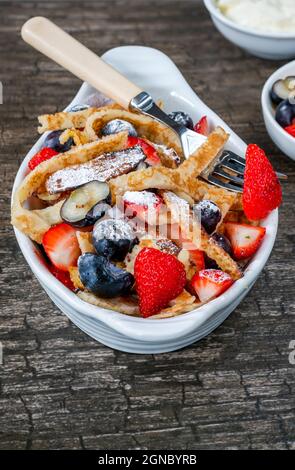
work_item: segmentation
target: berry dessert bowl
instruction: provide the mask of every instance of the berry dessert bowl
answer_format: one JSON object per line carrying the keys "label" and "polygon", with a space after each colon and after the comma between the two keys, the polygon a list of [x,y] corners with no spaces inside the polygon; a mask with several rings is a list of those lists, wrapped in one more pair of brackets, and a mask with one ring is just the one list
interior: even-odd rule
{"label": "berry dessert bowl", "polygon": [[[241,48],[258,57],[267,59],[276,60],[291,58],[295,56],[295,51],[294,47],[295,43],[295,32],[273,31],[266,31],[260,30],[254,26],[250,27],[241,25],[229,19],[226,15],[222,13],[217,4],[216,0],[204,0],[204,3],[210,15],[213,22],[220,33],[228,40]],[[245,16],[245,12],[243,12],[243,16]]]}
{"label": "berry dessert bowl", "polygon": [[295,103],[294,99],[295,79],[295,61],[292,61],[277,70],[269,77],[264,86],[261,95],[261,103],[264,120],[266,128],[270,137],[281,151],[295,161],[295,133],[294,129],[295,117]]}
{"label": "berry dessert bowl", "polygon": [[[69,289],[50,272],[42,248],[16,227],[15,234],[21,250],[30,267],[44,289],[55,304],[80,328],[96,340],[115,349],[135,353],[159,353],[177,350],[203,338],[220,325],[240,303],[251,288],[265,265],[270,254],[276,237],[278,218],[278,210],[272,210],[267,217],[260,221],[260,227],[249,226],[231,221],[227,224],[228,236],[237,241],[246,227],[247,232],[243,238],[252,238],[257,244],[254,255],[244,268],[242,276],[233,283],[225,273],[219,278],[206,280],[197,272],[191,281],[201,301],[206,299],[206,289],[202,289],[203,282],[222,284],[224,290],[219,290],[218,297],[186,313],[168,318],[152,316],[145,318],[126,315],[110,309],[88,303]],[[190,87],[173,62],[163,53],[155,49],[138,46],[125,46],[110,50],[102,58],[139,86],[151,93],[158,100],[163,100],[167,112],[181,110],[192,118],[193,122],[199,122],[199,130],[205,131],[207,122],[210,128],[222,127],[230,136],[226,148],[240,155],[245,155],[246,145],[214,112],[205,105]],[[40,152],[49,133],[45,133],[34,146],[25,158],[16,176],[13,191],[13,198],[17,195],[18,190],[28,172],[28,165],[33,167],[40,162],[35,158],[45,160],[53,156]],[[98,93],[85,82],[67,109],[78,109],[85,104],[97,106]],[[68,198],[62,209],[63,219],[79,227],[85,223],[85,213],[75,212],[75,221],[71,209],[78,191],[81,198],[80,188],[76,188]],[[65,223],[50,228],[43,239],[43,246],[49,258],[55,254],[56,244],[52,234],[64,237]],[[98,262],[98,255],[89,253],[87,248],[77,263],[83,281],[91,289],[89,282],[89,271],[85,271],[83,264],[88,260]],[[82,190],[87,190],[95,202],[107,199],[107,189],[105,185],[94,182]],[[100,236],[108,227],[102,227],[100,221],[93,231],[96,250],[104,250]],[[124,202],[131,208],[140,203],[144,190],[138,199],[126,192]],[[158,207],[162,196],[148,192],[149,198]],[[241,259],[246,254],[233,244],[237,259]],[[179,263],[170,259],[169,265],[175,272],[179,267]],[[163,253],[153,250],[153,256],[164,260]],[[136,264],[141,254],[141,264],[146,253],[144,248],[136,258]],[[95,215],[87,208],[86,220]],[[68,244],[72,233],[66,232],[66,242]],[[128,243],[134,242],[128,235],[123,237]],[[51,180],[53,185],[61,183],[62,179]],[[211,231],[211,220],[207,221],[207,231]],[[89,236],[81,227],[83,239]],[[107,125],[104,133],[114,132]],[[208,209],[206,204],[200,206],[200,211]],[[257,151],[254,145],[252,151],[254,158]],[[163,198],[169,198],[169,192],[164,193]],[[153,160],[154,156],[152,152],[147,158]],[[210,209],[213,214],[218,214],[210,205]],[[186,116],[178,114],[177,118],[182,119]],[[207,116],[207,120],[201,120],[202,116]],[[220,138],[221,130],[215,135]],[[128,276],[122,280],[129,282]],[[99,210],[103,210],[103,206],[99,206]],[[128,131],[133,132],[132,126]],[[154,263],[154,259],[148,259]],[[196,264],[200,261],[195,259]]]}

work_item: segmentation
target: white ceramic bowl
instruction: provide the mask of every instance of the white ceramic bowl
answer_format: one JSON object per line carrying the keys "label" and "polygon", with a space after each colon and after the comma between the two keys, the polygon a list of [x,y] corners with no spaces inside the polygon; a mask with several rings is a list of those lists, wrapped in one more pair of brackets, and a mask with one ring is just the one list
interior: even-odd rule
{"label": "white ceramic bowl", "polygon": [[[271,252],[276,237],[278,214],[276,210],[262,223],[267,229],[266,236],[261,247],[249,265],[243,278],[234,283],[232,287],[218,298],[196,310],[177,317],[162,320],[134,318],[112,311],[96,307],[81,300],[52,276],[42,261],[42,257],[36,245],[27,237],[16,229],[16,237],[23,254],[35,275],[52,300],[77,326],[102,343],[123,351],[138,353],[156,353],[176,350],[201,339],[222,323],[241,301],[252,286],[265,264]],[[144,89],[151,93],[155,99],[163,98],[167,111],[180,110],[188,112],[196,122],[203,115],[207,115],[211,126],[221,125],[231,134],[228,147],[241,155],[244,155],[246,145],[219,117],[202,102],[187,83],[175,65],[166,55],[155,49],[137,46],[127,46],[113,49],[106,53],[103,58]],[[41,137],[25,158],[16,176],[13,191],[17,188],[24,177],[29,159],[40,147],[45,137]],[[84,83],[71,105],[84,102],[94,90]]]}
{"label": "white ceramic bowl", "polygon": [[295,60],[280,68],[271,75],[264,85],[261,96],[261,103],[264,120],[266,128],[270,137],[280,150],[294,160],[295,160],[295,138],[290,135],[279,125],[275,119],[275,112],[270,99],[270,91],[273,85],[278,79],[282,79],[288,76],[295,75]]}
{"label": "white ceramic bowl", "polygon": [[223,15],[217,6],[215,0],[204,0],[204,3],[211,16],[213,22],[222,35],[231,42],[254,55],[262,58],[278,60],[295,57],[295,34],[289,33],[269,33],[257,31],[256,30],[241,26],[228,19],[225,15]]}

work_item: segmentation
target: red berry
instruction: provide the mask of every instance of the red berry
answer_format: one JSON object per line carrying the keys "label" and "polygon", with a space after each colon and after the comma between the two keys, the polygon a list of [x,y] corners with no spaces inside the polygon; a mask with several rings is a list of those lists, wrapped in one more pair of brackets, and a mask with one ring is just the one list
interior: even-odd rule
{"label": "red berry", "polygon": [[136,216],[143,221],[146,221],[151,224],[156,224],[161,208],[163,205],[163,199],[158,195],[152,192],[148,191],[128,191],[123,194],[124,211],[125,215],[132,218]]}
{"label": "red berry", "polygon": [[63,284],[71,290],[74,291],[75,289],[74,285],[71,280],[69,273],[61,270],[56,267],[53,265],[52,264],[49,268],[50,272]]}
{"label": "red berry", "polygon": [[206,136],[208,135],[208,123],[207,116],[203,116],[198,122],[198,123],[195,124],[194,128],[195,132],[202,134]]}
{"label": "red berry", "polygon": [[156,314],[163,308],[167,307],[168,303],[175,298],[182,292],[186,282],[186,274],[183,264],[177,258],[172,255],[164,253],[154,248],[144,248],[137,256],[135,261],[134,272],[136,289],[139,297],[139,303],[140,311],[143,317],[148,317]]}
{"label": "red berry", "polygon": [[232,285],[233,281],[231,277],[226,273],[220,270],[214,269],[208,269],[197,272],[193,277],[191,281],[191,285],[197,294],[201,302],[206,302],[220,295]]}
{"label": "red berry", "polygon": [[160,164],[161,162],[160,158],[154,147],[144,140],[145,139],[129,136],[127,142],[127,148],[132,147],[136,145],[140,145],[147,158],[147,163],[153,166],[156,165]]}
{"label": "red berry", "polygon": [[59,153],[54,150],[54,149],[47,147],[45,147],[37,153],[32,157],[28,164],[28,166],[30,170],[34,170],[38,165],[44,161],[51,159],[51,158]]}
{"label": "red berry", "polygon": [[264,151],[255,144],[249,144],[246,153],[246,165],[244,177],[243,204],[244,211],[249,220],[259,220],[265,218],[269,213],[280,205],[282,200],[282,192],[280,184],[273,168],[271,164],[266,156]]}
{"label": "red berry", "polygon": [[66,223],[61,223],[52,227],[44,234],[42,242],[45,252],[54,266],[63,271],[68,271],[68,268],[72,266],[76,266],[80,251],[75,229]]}
{"label": "red berry", "polygon": [[293,123],[293,124],[284,128],[285,131],[293,137],[295,137],[295,123]]}
{"label": "red berry", "polygon": [[231,222],[225,223],[225,232],[229,239],[232,247],[234,258],[238,260],[246,259],[254,255],[261,243],[265,235],[266,231],[265,227],[259,227],[253,226],[246,224],[240,224]]}

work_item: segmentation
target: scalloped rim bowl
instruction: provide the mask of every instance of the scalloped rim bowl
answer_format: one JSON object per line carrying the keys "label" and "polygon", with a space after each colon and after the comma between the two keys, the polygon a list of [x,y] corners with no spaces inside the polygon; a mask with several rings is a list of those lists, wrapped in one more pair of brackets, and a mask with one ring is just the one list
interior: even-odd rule
{"label": "scalloped rim bowl", "polygon": [[264,120],[266,128],[270,137],[283,153],[287,155],[293,160],[295,160],[295,139],[282,128],[275,119],[275,113],[270,98],[270,91],[273,85],[278,79],[282,79],[288,76],[295,75],[295,60],[294,60],[276,70],[267,80],[264,85],[261,96],[261,103]]}
{"label": "scalloped rim bowl", "polygon": [[290,58],[295,57],[295,34],[290,33],[268,32],[259,31],[239,25],[229,19],[220,11],[215,2],[215,0],[203,0],[213,22],[218,30],[226,39],[252,54],[258,57],[275,60]]}
{"label": "scalloped rim bowl", "polygon": [[[232,287],[218,298],[191,312],[175,317],[161,320],[136,318],[88,304],[80,299],[60,283],[48,270],[43,262],[37,246],[26,236],[15,228],[16,238],[23,254],[33,272],[54,303],[77,325],[88,334],[102,343],[119,350],[137,353],[158,353],[179,349],[200,339],[217,327],[236,307],[251,288],[268,259],[276,237],[278,218],[278,211],[273,211],[262,223],[267,229],[266,236],[260,248],[247,267],[244,277],[234,283]],[[174,63],[163,53],[155,49],[138,46],[124,46],[107,51],[103,58],[133,81],[152,94],[155,99],[163,98],[167,112],[177,108],[189,113],[196,122],[202,115],[207,115],[211,126],[221,125],[224,129],[230,132],[230,138],[227,147],[243,156],[246,147],[245,143],[211,110],[201,101],[187,83]],[[27,155],[21,165],[15,179],[13,193],[25,176],[28,161],[41,146],[45,136],[42,136]],[[70,105],[83,103],[94,90],[85,82]]]}

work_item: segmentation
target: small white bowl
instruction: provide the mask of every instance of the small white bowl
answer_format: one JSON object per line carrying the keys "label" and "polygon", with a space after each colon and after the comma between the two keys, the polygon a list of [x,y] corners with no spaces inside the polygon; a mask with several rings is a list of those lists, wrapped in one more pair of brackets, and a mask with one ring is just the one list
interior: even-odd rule
{"label": "small white bowl", "polygon": [[228,19],[218,8],[214,0],[204,0],[204,3],[211,16],[213,22],[222,35],[231,42],[252,54],[261,58],[277,60],[295,57],[295,34],[289,33],[260,32],[253,29],[241,26]]}
{"label": "small white bowl", "polygon": [[[21,250],[29,265],[46,292],[56,305],[80,328],[98,341],[115,349],[136,353],[158,353],[176,350],[195,342],[207,335],[223,322],[242,300],[251,288],[265,265],[270,254],[276,237],[279,211],[275,210],[261,224],[266,227],[266,235],[261,246],[245,270],[244,277],[235,282],[226,292],[216,299],[193,311],[176,317],[161,320],[137,318],[121,314],[117,312],[94,306],[83,301],[58,281],[48,270],[44,263],[40,249],[25,235],[15,228],[16,237]],[[191,88],[173,62],[163,53],[155,49],[138,46],[125,46],[110,50],[102,58],[148,92],[156,99],[163,99],[166,111],[182,110],[190,114],[195,122],[203,115],[207,115],[210,127],[221,126],[231,135],[226,147],[241,155],[245,153],[246,145],[212,110],[205,105]],[[30,151],[22,163],[16,176],[13,189],[15,191],[25,176],[29,159],[40,149],[45,136],[42,136]],[[85,103],[94,90],[85,82],[70,105]]]}
{"label": "small white bowl", "polygon": [[282,128],[275,119],[275,112],[270,97],[270,92],[273,85],[278,79],[284,79],[285,77],[295,75],[295,60],[283,66],[273,73],[266,82],[263,88],[261,96],[261,103],[264,120],[266,128],[270,137],[281,151],[295,161],[295,139]]}

